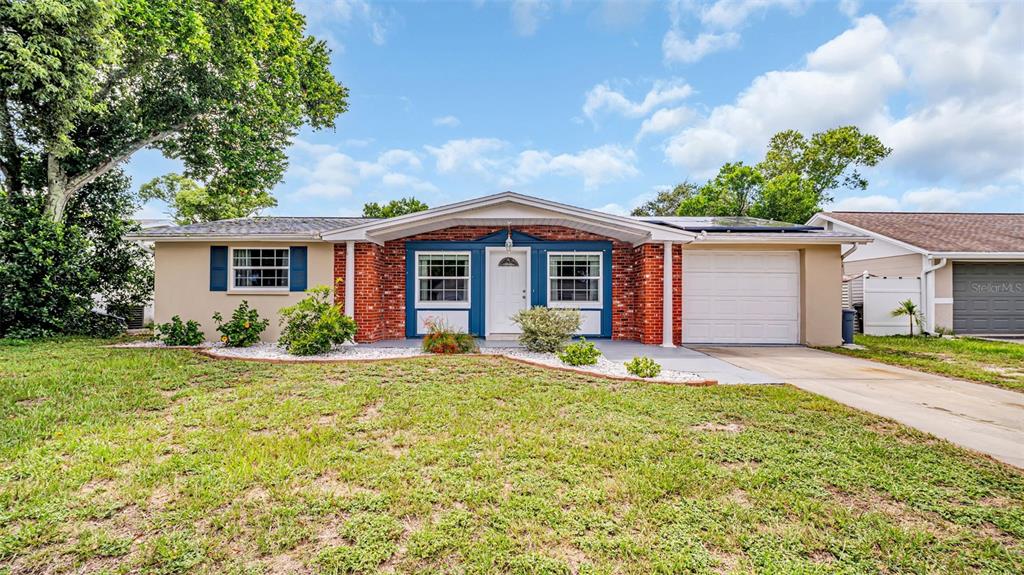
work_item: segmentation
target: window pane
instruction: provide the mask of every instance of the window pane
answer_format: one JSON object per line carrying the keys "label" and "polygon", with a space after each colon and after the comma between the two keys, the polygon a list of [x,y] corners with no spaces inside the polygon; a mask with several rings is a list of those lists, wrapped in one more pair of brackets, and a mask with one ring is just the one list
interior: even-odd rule
{"label": "window pane", "polygon": [[235,288],[288,288],[289,250],[285,248],[247,249],[233,249],[232,262],[234,268],[233,279]]}

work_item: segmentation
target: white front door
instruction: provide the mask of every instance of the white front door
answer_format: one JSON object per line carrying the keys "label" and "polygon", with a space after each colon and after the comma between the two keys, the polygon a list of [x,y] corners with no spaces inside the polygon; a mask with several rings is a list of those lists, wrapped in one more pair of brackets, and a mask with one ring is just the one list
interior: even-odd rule
{"label": "white front door", "polygon": [[508,252],[503,248],[488,251],[488,261],[486,281],[487,305],[487,335],[516,334],[521,333],[519,326],[512,321],[512,317],[516,312],[529,307],[529,264],[528,251],[525,249]]}

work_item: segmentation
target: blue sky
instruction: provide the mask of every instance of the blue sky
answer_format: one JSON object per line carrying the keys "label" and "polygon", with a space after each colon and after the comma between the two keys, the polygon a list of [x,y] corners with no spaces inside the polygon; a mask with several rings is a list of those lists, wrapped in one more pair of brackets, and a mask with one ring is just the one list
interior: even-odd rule
{"label": "blue sky", "polygon": [[[725,161],[758,161],[771,134],[790,127],[808,133],[850,123],[879,136],[895,152],[878,167],[867,171],[871,184],[867,192],[837,191],[836,209],[962,211],[1024,211],[1024,3],[1001,4],[826,2],[795,0],[725,0],[717,2],[547,1],[440,3],[368,3],[361,0],[302,0],[297,4],[309,19],[309,31],[333,47],[332,70],[351,91],[350,108],[333,131],[301,131],[289,151],[290,169],[274,191],[279,203],[274,215],[358,215],[364,203],[413,195],[432,206],[507,190],[622,214],[663,188],[687,179],[701,184]],[[127,167],[136,185],[179,167],[154,151],[138,154]],[[160,218],[164,206],[151,202],[139,215]]]}

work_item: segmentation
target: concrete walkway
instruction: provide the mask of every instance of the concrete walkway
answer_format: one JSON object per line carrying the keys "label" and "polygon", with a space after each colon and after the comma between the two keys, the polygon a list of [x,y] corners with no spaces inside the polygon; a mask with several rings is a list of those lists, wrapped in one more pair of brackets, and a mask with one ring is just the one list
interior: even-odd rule
{"label": "concrete walkway", "polygon": [[773,375],[802,389],[825,396],[852,407],[887,417],[1018,467],[1024,468],[1024,394],[977,383],[972,383],[802,347],[701,347],[701,351],[740,367]]}
{"label": "concrete walkway", "polygon": [[[638,356],[647,356],[661,364],[664,369],[696,373],[708,379],[713,379],[722,384],[779,384],[785,382],[776,375],[762,373],[741,367],[695,350],[683,347],[667,348],[628,341],[600,339],[591,340],[609,360],[620,362],[624,362]],[[402,340],[384,340],[369,344],[359,344],[370,347],[397,347],[401,348],[418,347],[422,344],[420,339],[406,339]],[[522,347],[516,340],[477,339],[479,346],[489,348]]]}
{"label": "concrete walkway", "polygon": [[654,345],[647,345],[636,342],[617,340],[595,340],[593,342],[609,360],[620,362],[628,361],[637,356],[647,356],[661,364],[666,369],[697,373],[706,378],[716,380],[720,384],[774,384],[783,383],[782,379],[775,375],[763,373],[716,358],[700,351],[684,347],[666,348]]}

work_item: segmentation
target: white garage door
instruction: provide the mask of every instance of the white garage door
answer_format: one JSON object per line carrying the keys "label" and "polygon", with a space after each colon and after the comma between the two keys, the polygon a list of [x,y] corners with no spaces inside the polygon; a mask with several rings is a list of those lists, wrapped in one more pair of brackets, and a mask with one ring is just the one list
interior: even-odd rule
{"label": "white garage door", "polygon": [[683,275],[682,334],[684,343],[799,344],[799,308],[800,272],[799,253],[795,251],[708,251],[686,250],[683,257]]}

